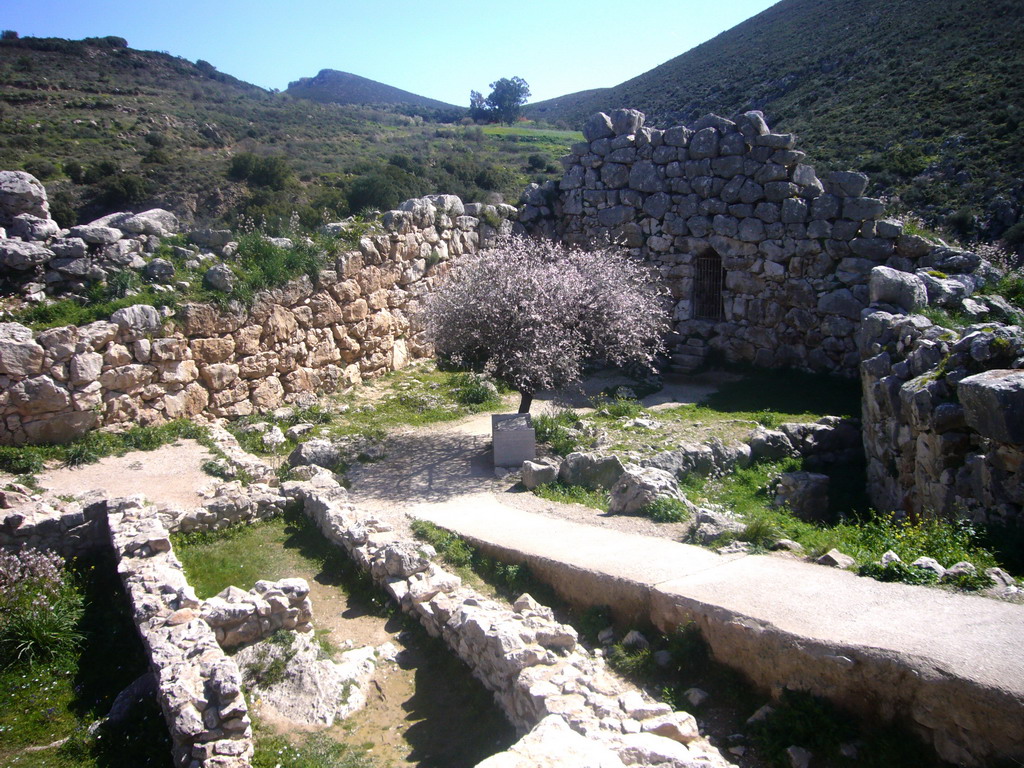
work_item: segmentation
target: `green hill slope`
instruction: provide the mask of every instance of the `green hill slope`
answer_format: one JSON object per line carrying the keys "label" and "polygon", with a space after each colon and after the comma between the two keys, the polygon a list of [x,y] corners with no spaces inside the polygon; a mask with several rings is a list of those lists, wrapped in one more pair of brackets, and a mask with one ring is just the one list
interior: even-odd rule
{"label": "green hill slope", "polygon": [[55,217],[67,226],[115,210],[167,207],[188,220],[202,223],[266,221],[268,230],[282,230],[295,213],[306,227],[318,226],[325,217],[334,220],[363,208],[388,208],[407,198],[432,193],[453,193],[472,200],[516,200],[526,183],[560,176],[556,160],[578,136],[524,131],[515,136],[496,135],[485,129],[438,123],[443,116],[425,105],[413,106],[416,116],[403,113],[406,107],[323,104],[265,90],[220,72],[203,60],[195,63],[163,53],[133,50],[120,37],[72,41],[55,38],[0,39],[0,169],[27,169],[46,183]]}
{"label": "green hill slope", "polygon": [[745,109],[763,109],[772,128],[799,134],[802,147],[821,168],[852,167],[870,172],[877,192],[900,196],[904,204],[935,220],[948,219],[966,235],[982,227],[987,235],[1001,235],[1019,216],[1024,197],[1024,18],[1024,3],[1014,0],[784,0],[766,11],[661,66],[613,88],[570,95],[526,107],[528,116],[578,126],[592,113],[622,107],[638,108],[659,126],[693,120],[709,111],[729,115]]}

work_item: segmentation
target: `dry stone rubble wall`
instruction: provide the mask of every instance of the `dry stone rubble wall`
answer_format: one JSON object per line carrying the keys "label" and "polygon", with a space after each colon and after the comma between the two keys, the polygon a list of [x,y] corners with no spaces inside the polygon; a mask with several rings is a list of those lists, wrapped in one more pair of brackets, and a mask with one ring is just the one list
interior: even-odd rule
{"label": "dry stone rubble wall", "polygon": [[[382,216],[382,232],[362,238],[358,249],[345,253],[313,283],[307,276],[258,296],[253,306],[245,311],[220,310],[211,305],[186,303],[174,311],[139,305],[116,311],[109,320],[34,332],[16,323],[0,323],[0,444],[63,442],[101,426],[160,423],[177,418],[242,416],[310,398],[313,393],[350,385],[405,366],[411,358],[429,355],[432,350],[415,317],[420,302],[447,268],[449,260],[474,253],[511,231],[515,208],[464,203],[456,196],[440,195],[409,201]],[[106,223],[129,226],[118,219]]]}
{"label": "dry stone rubble wall", "polygon": [[[493,694],[511,721],[524,734],[539,724],[554,716],[628,765],[729,765],[700,735],[693,717],[656,702],[609,673],[600,657],[593,656],[578,644],[575,630],[554,620],[551,611],[525,594],[510,608],[465,587],[458,577],[446,572],[430,559],[432,552],[423,545],[400,539],[386,524],[358,512],[328,472],[319,472],[309,481],[284,483],[283,492],[301,502],[305,511],[329,540],[340,546],[387,591],[403,610],[417,619],[432,636],[441,637]],[[492,757],[485,765],[520,765],[524,748],[510,755]],[[557,741],[547,746],[556,751]]]}
{"label": "dry stone rubble wall", "polygon": [[904,512],[916,516],[962,516],[980,523],[1020,526],[1024,521],[1024,335],[1020,327],[983,323],[956,332],[936,325],[924,317],[879,309],[866,315],[859,333],[863,398],[864,447],[868,463],[868,491],[878,509]]}

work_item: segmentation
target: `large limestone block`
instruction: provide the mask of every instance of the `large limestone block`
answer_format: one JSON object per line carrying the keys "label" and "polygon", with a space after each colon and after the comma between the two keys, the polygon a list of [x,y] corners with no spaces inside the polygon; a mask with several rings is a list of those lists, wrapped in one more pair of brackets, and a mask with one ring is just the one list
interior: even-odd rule
{"label": "large limestone block", "polygon": [[617,456],[575,452],[569,454],[562,463],[559,473],[559,479],[568,485],[578,485],[594,489],[601,488],[608,489],[612,488],[622,475],[625,469]]}
{"label": "large limestone block", "polygon": [[0,171],[0,227],[9,227],[16,215],[27,213],[45,219],[49,219],[49,209],[45,187],[32,175],[23,171]]}
{"label": "large limestone block", "polygon": [[965,378],[957,386],[957,393],[964,410],[965,420],[969,426],[983,436],[1000,442],[1024,444],[1024,370],[1018,369],[988,371]]}
{"label": "large limestone block", "polygon": [[0,323],[0,374],[4,374],[19,377],[30,376],[41,372],[45,354],[43,348],[34,341],[33,334],[30,329],[17,323]]}
{"label": "large limestone block", "polygon": [[494,755],[478,764],[477,768],[624,768],[624,764],[616,754],[599,741],[591,740],[572,730],[561,716],[553,714],[547,716],[531,731],[507,751]]}
{"label": "large limestone block", "polygon": [[171,212],[163,209],[155,208],[130,216],[118,224],[117,228],[130,233],[162,236],[171,235],[177,233],[179,224],[177,217]]}
{"label": "large limestone block", "polygon": [[7,269],[23,271],[48,262],[55,257],[53,251],[38,244],[9,239],[0,239],[0,269]]}
{"label": "large limestone block", "polygon": [[871,304],[880,303],[891,304],[909,311],[913,311],[928,305],[928,291],[922,279],[916,275],[883,266],[872,267],[869,285],[870,298]]}
{"label": "large limestone block", "polygon": [[652,467],[640,467],[628,465],[611,490],[609,502],[609,512],[616,514],[635,514],[661,497],[683,500],[676,479],[670,472]]}

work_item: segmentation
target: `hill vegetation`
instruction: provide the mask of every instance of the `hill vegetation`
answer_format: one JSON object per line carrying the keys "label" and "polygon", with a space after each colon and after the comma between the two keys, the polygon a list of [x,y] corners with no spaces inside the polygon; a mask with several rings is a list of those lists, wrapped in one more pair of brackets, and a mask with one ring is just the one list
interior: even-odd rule
{"label": "hill vegetation", "polygon": [[511,130],[435,122],[424,117],[426,106],[322,104],[259,88],[220,72],[203,60],[194,63],[165,53],[133,50],[123,39],[111,37],[72,41],[56,38],[0,39],[0,169],[27,169],[46,183],[54,216],[66,226],[116,210],[166,207],[195,224],[261,222],[272,235],[285,229],[295,213],[305,229],[366,209],[388,209],[406,198],[431,193],[453,193],[478,202],[516,201],[523,187],[532,180],[543,181],[561,175],[556,161],[580,135],[573,132],[540,132],[520,125]]}
{"label": "hill vegetation", "polygon": [[1024,5],[1015,0],[784,0],[762,13],[650,71],[615,87],[578,93],[526,106],[526,115],[578,128],[592,113],[626,106],[646,112],[649,120],[660,127],[692,121],[711,111],[727,116],[749,109],[763,110],[772,129],[795,133],[819,170],[853,168],[871,174],[874,194],[898,196],[903,205],[925,216],[930,222],[948,224],[962,236],[1010,237],[1016,247],[1024,243],[1024,226],[1018,224],[1024,200],[1024,51],[1019,34],[1024,25]]}
{"label": "hill vegetation", "polygon": [[446,122],[456,122],[466,115],[466,109],[422,96],[354,74],[323,68],[315,77],[305,78],[289,83],[286,93],[297,98],[302,98],[321,103],[368,105],[404,105],[407,114],[419,114],[425,117],[447,118]]}

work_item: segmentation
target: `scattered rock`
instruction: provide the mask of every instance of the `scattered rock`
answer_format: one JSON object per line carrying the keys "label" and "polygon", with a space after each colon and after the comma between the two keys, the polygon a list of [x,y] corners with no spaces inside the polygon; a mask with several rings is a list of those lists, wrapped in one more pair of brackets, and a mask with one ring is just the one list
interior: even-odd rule
{"label": "scattered rock", "polygon": [[855,559],[842,553],[838,549],[833,549],[828,552],[817,559],[816,563],[824,565],[844,569],[850,568],[856,565]]}
{"label": "scattered rock", "polygon": [[929,557],[920,557],[911,563],[910,566],[933,572],[940,579],[945,575],[946,569],[936,560]]}
{"label": "scattered rock", "polygon": [[675,477],[667,471],[651,467],[640,467],[633,465],[627,465],[611,489],[609,500],[609,512],[613,514],[635,514],[658,499],[669,498],[685,503],[692,508],[684,498],[680,491]]}
{"label": "scattered rock", "polygon": [[533,490],[541,485],[556,482],[559,472],[559,465],[556,459],[541,459],[536,461],[528,460],[523,462],[521,473],[521,482],[526,489]]}
{"label": "scattered rock", "polygon": [[811,752],[799,746],[791,746],[786,749],[786,753],[792,768],[809,768],[813,756]]}
{"label": "scattered rock", "polygon": [[559,479],[566,484],[581,486],[595,490],[599,488],[611,489],[623,474],[625,470],[618,456],[593,453],[584,453],[574,452],[565,457],[559,469]]}

